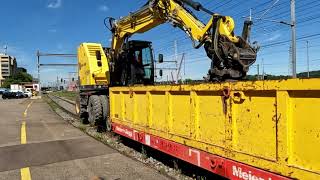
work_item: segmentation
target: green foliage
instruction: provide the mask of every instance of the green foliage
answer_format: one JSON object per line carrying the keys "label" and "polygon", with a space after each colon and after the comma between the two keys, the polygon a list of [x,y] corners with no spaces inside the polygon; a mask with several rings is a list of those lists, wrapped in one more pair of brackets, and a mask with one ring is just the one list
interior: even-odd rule
{"label": "green foliage", "polygon": [[[266,74],[264,77],[265,80],[275,80],[290,79],[291,77],[292,76],[278,75],[272,75]],[[245,78],[245,80],[253,81],[258,79],[257,75],[247,75]],[[262,78],[262,75],[260,75],[260,78]]]}
{"label": "green foliage", "polygon": [[[291,77],[292,76],[282,75],[271,75],[267,74],[266,76],[265,74],[265,79],[268,80],[277,80],[290,79]],[[316,71],[310,71],[310,78],[319,78],[320,76],[320,70]],[[299,78],[307,78],[307,72],[301,72],[303,73],[298,73],[297,76]],[[255,75],[249,75],[244,79],[249,80],[257,80],[257,76]]]}
{"label": "green foliage", "polygon": [[193,80],[191,79],[187,79],[189,78],[185,79],[185,83],[190,84],[188,83],[192,83]]}
{"label": "green foliage", "polygon": [[[266,80],[278,80],[291,79],[291,76],[285,75],[274,75],[266,74],[264,78]],[[201,83],[205,82],[203,80],[199,80],[185,79],[184,82],[184,84],[192,84],[197,83]],[[310,78],[320,78],[320,70],[316,71],[310,71]],[[243,79],[246,80],[250,81],[254,81],[258,80],[258,79],[257,75],[248,75]],[[299,78],[307,78],[307,72],[301,72],[303,73],[298,73],[297,76]],[[260,78],[262,78],[262,75],[260,75]]]}
{"label": "green foliage", "polygon": [[10,88],[10,85],[13,84],[18,84],[24,82],[32,82],[33,79],[31,75],[25,72],[20,72],[22,71],[18,72],[14,75],[6,79],[3,84],[2,87],[6,88]]}
{"label": "green foliage", "polygon": [[67,99],[75,101],[76,99],[77,94],[78,96],[78,92],[74,92],[70,91],[71,92],[67,91],[56,91],[58,92],[54,92],[51,94],[58,96],[67,98]]}
{"label": "green foliage", "polygon": [[[320,77],[320,71],[310,71],[310,78],[315,78]],[[307,72],[305,72],[297,74],[298,77],[303,78],[307,77]]]}

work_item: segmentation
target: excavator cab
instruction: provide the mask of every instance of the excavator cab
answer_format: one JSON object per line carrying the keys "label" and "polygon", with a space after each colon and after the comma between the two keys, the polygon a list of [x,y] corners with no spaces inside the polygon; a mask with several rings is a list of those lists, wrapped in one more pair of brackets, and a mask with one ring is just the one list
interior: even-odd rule
{"label": "excavator cab", "polygon": [[120,62],[122,64],[120,68],[121,72],[121,85],[130,85],[139,84],[150,85],[154,84],[154,64],[152,47],[152,43],[148,41],[131,40],[125,43],[124,46],[125,48],[122,54]]}

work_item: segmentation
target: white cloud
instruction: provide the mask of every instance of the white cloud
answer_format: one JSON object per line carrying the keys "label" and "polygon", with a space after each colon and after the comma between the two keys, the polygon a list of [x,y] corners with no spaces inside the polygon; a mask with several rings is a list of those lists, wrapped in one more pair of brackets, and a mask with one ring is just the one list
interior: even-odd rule
{"label": "white cloud", "polygon": [[55,8],[60,8],[62,4],[62,0],[51,0],[48,5],[47,7],[50,8],[57,9]]}
{"label": "white cloud", "polygon": [[49,29],[48,32],[52,33],[56,33],[57,31],[57,29]]}
{"label": "white cloud", "polygon": [[109,10],[109,7],[105,5],[101,5],[99,8],[99,10],[105,12]]}
{"label": "white cloud", "polygon": [[59,43],[57,45],[57,49],[59,50],[63,50],[64,48],[63,44]]}
{"label": "white cloud", "polygon": [[267,42],[276,40],[280,38],[281,36],[281,34],[279,33],[277,33],[275,34],[269,38],[265,40]]}

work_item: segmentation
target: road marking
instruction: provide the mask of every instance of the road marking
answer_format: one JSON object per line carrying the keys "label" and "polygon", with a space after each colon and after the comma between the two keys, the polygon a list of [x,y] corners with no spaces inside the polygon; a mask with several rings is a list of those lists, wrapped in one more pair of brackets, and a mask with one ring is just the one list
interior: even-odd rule
{"label": "road marking", "polygon": [[[21,176],[21,180],[31,180],[31,176],[29,167],[24,167],[26,168],[21,168],[20,170]],[[21,130],[21,144],[25,144],[27,143],[26,128],[26,122],[24,121],[22,121]],[[28,116],[27,115],[28,110],[32,104],[33,102],[33,101],[29,103],[23,114],[24,117]]]}
{"label": "road marking", "polygon": [[26,144],[27,143],[26,132],[26,123],[27,122],[23,121],[21,127],[21,144]]}
{"label": "road marking", "polygon": [[29,109],[33,102],[33,101],[29,103],[23,114],[25,118],[27,115],[28,109]]}
{"label": "road marking", "polygon": [[31,180],[31,176],[29,167],[25,167],[27,168],[23,168],[20,170],[21,176],[21,180]]}

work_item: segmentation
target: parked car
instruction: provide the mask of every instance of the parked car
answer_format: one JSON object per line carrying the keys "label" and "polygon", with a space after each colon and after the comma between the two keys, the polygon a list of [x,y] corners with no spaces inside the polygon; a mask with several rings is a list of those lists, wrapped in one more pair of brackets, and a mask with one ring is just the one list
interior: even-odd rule
{"label": "parked car", "polygon": [[19,98],[26,98],[28,96],[23,93],[24,92],[19,91],[17,92],[16,93],[16,97]]}
{"label": "parked car", "polygon": [[3,99],[15,99],[26,98],[29,96],[23,93],[24,92],[17,91],[19,92],[5,91],[2,96]]}
{"label": "parked car", "polygon": [[0,88],[0,95],[1,95],[6,91],[8,90],[5,88]]}
{"label": "parked car", "polygon": [[28,97],[32,97],[32,93],[28,91],[25,91],[24,94]]}
{"label": "parked car", "polygon": [[12,99],[17,98],[17,96],[16,92],[5,91],[4,93],[3,91],[2,98],[5,99]]}

